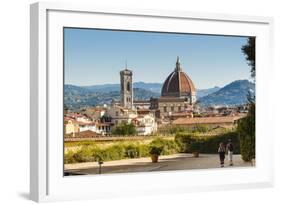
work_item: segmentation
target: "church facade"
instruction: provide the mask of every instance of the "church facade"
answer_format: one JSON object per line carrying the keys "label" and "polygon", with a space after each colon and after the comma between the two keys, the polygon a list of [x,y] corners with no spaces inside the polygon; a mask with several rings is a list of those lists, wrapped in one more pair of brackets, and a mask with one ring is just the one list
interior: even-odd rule
{"label": "church facade", "polygon": [[162,89],[160,98],[150,98],[150,109],[157,110],[157,117],[164,117],[169,116],[173,113],[188,112],[192,112],[194,103],[196,102],[196,90],[194,84],[188,75],[184,72],[179,60],[179,57],[177,57],[176,66],[173,72],[169,74],[164,83]]}

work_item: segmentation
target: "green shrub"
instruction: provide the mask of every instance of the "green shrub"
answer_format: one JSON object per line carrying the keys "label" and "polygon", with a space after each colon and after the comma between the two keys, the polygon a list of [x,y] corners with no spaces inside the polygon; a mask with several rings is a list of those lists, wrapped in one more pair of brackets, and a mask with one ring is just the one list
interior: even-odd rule
{"label": "green shrub", "polygon": [[73,154],[73,159],[77,162],[85,162],[94,161],[94,158],[92,157],[92,153],[91,149],[88,148],[88,146],[83,146],[80,150]]}
{"label": "green shrub", "polygon": [[64,154],[64,163],[66,164],[75,163],[78,161],[75,161],[74,157],[73,159],[74,152],[70,151]]}
{"label": "green shrub", "polygon": [[175,138],[175,142],[178,146],[179,148],[179,152],[186,153],[190,152],[190,145],[194,138],[196,138],[196,135],[195,134],[185,133],[178,133]]}
{"label": "green shrub", "polygon": [[149,156],[149,146],[145,144],[140,144],[138,145],[139,153],[139,157],[145,157]]}
{"label": "green shrub", "polygon": [[163,155],[167,155],[174,154],[179,152],[179,148],[177,144],[174,140],[170,140],[158,138],[154,140],[148,145],[151,146],[162,148],[162,153]]}
{"label": "green shrub", "polygon": [[202,144],[203,144],[203,140],[199,139],[194,139],[194,137],[189,146],[190,152],[200,152]]}
{"label": "green shrub", "polygon": [[130,143],[125,146],[125,157],[128,158],[134,158],[145,157],[149,156],[149,145],[145,144],[137,143]]}
{"label": "green shrub", "polygon": [[149,149],[149,153],[152,155],[160,155],[162,153],[163,149],[163,148],[158,146],[152,145],[151,145]]}
{"label": "green shrub", "polygon": [[175,125],[168,125],[163,128],[159,129],[158,132],[160,134],[169,134],[186,133],[205,133],[212,130],[212,128],[206,125],[200,124],[198,124],[192,127],[183,126]]}
{"label": "green shrub", "polygon": [[147,144],[143,143],[123,142],[117,142],[112,145],[104,147],[100,147],[94,144],[84,146],[79,150],[75,152],[69,152],[64,156],[65,160],[65,163],[88,162],[97,162],[100,160],[105,161],[118,160],[128,158],[133,158],[146,157],[150,156],[150,152],[152,147],[156,147],[161,149],[161,154],[166,155],[177,153],[179,152],[179,148],[177,144],[174,140],[170,140],[158,138]]}
{"label": "green shrub", "polygon": [[[219,143],[223,142],[225,145],[228,141],[228,139],[231,139],[234,146],[234,154],[239,154],[240,152],[240,144],[238,134],[237,132],[231,131],[233,132],[229,132],[212,136],[197,135],[195,134],[178,133],[175,138],[175,142],[177,143],[180,148],[180,152],[186,153],[190,153],[194,147],[191,146],[199,146],[200,143],[200,153],[204,153],[213,154],[217,153]],[[199,143],[194,141],[199,140]]]}
{"label": "green shrub", "polygon": [[240,137],[241,141],[240,145],[241,147],[241,151],[242,159],[245,161],[250,161],[255,158],[255,143],[253,137],[249,135],[241,135]]}
{"label": "green shrub", "polygon": [[118,125],[113,129],[112,134],[115,135],[136,135],[137,133],[137,131],[135,125],[131,123],[129,124],[123,123],[119,125]]}
{"label": "green shrub", "polygon": [[128,158],[138,158],[140,155],[138,146],[134,144],[130,144],[126,146],[125,149],[125,157]]}
{"label": "green shrub", "polygon": [[246,117],[239,120],[237,128],[239,134],[241,150],[242,159],[245,161],[250,161],[255,158],[255,103],[250,99],[249,98],[250,104],[250,108],[248,113]]}
{"label": "green shrub", "polygon": [[209,131],[209,127],[206,125],[198,124],[194,126],[192,130],[193,133],[205,133]]}
{"label": "green shrub", "polygon": [[95,147],[91,149],[91,154],[94,159],[94,161],[98,161],[100,160],[104,161],[117,160],[124,158],[125,149],[123,145],[119,144],[115,145],[114,145],[104,148],[100,149],[102,148]]}
{"label": "green shrub", "polygon": [[234,147],[234,154],[239,154],[240,152],[240,146],[238,134],[237,132],[227,132],[229,133],[220,134],[210,137],[204,137],[202,138],[203,142],[202,141],[200,152],[203,153],[217,153],[218,147],[221,142],[225,144],[227,144],[228,140],[231,139]]}

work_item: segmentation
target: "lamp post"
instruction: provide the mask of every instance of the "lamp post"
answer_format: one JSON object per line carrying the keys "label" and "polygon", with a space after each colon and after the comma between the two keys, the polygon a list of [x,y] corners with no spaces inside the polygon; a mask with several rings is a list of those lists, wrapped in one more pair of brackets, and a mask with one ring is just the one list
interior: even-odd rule
{"label": "lamp post", "polygon": [[98,162],[99,166],[99,174],[101,174],[101,166],[103,163],[103,162],[100,158]]}

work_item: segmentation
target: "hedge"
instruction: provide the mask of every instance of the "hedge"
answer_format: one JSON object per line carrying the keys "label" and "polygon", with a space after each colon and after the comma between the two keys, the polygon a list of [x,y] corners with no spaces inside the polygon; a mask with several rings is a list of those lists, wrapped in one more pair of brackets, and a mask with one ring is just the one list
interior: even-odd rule
{"label": "hedge", "polygon": [[199,147],[199,152],[213,154],[217,153],[217,150],[220,142],[227,143],[228,139],[232,139],[234,147],[234,153],[236,154],[240,153],[240,145],[238,135],[236,132],[226,132],[228,133],[214,135],[212,136],[207,136],[203,134],[196,134],[178,133],[175,138],[175,140],[171,140],[159,138],[155,139],[148,144],[141,143],[123,142],[119,142],[109,146],[101,148],[97,145],[85,145],[79,150],[75,152],[70,151],[64,155],[65,163],[94,162],[101,160],[106,161],[125,159],[132,158],[146,157],[150,156],[149,152],[151,149],[151,147],[158,147],[162,149],[161,155],[168,155],[178,153],[190,153],[194,149]]}
{"label": "hedge", "polygon": [[[220,142],[222,142],[226,145],[228,141],[228,139],[231,139],[234,146],[234,154],[239,154],[240,152],[240,146],[238,134],[235,132],[227,132],[227,133],[215,135],[213,136],[207,136],[195,134],[179,133],[177,134],[175,138],[175,142],[177,143],[180,148],[180,152],[186,153],[190,153],[191,151],[192,143],[193,143],[195,139],[199,140],[200,145],[199,152],[202,153],[206,153],[213,154],[217,153],[218,147]],[[198,141],[195,142],[198,143]]]}
{"label": "hedge", "polygon": [[180,149],[179,148],[178,144],[173,140],[170,140],[158,138],[154,140],[148,145],[150,146],[161,147],[162,149],[162,150],[161,154],[164,155],[168,155],[178,153]]}
{"label": "hedge", "polygon": [[64,155],[65,164],[69,163],[90,162],[100,161],[98,160],[107,161],[134,158],[146,157],[150,156],[149,151],[152,146],[162,147],[162,153],[160,154],[166,155],[178,153],[179,151],[178,145],[176,144],[174,140],[170,140],[157,138],[148,144],[134,143],[128,143],[120,142],[113,145],[107,147],[101,148],[96,145],[83,146],[81,149],[76,152],[70,151]]}

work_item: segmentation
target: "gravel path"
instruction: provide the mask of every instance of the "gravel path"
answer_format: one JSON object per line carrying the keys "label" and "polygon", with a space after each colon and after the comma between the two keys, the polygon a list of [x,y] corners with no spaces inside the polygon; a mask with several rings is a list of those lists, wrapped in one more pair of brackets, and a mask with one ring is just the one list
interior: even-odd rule
{"label": "gravel path", "polygon": [[[195,158],[190,154],[173,154],[175,155],[161,156],[160,155],[158,163],[152,163],[150,158],[145,158],[129,159],[104,162],[101,170],[102,174],[115,173],[143,172],[152,171],[158,171],[181,170],[201,169],[214,168],[218,168],[220,167],[218,155],[210,154],[200,154],[199,158]],[[65,167],[65,175],[98,174],[99,170],[98,162],[90,162],[88,163],[66,164]],[[247,163],[242,160],[240,155],[234,155],[233,158],[234,165],[233,168],[238,167],[247,167],[251,166],[251,163]],[[229,168],[227,156],[226,157],[225,164],[225,168]]]}

